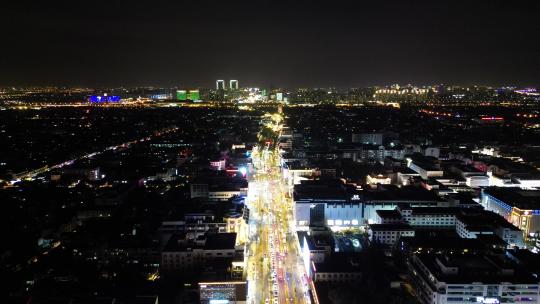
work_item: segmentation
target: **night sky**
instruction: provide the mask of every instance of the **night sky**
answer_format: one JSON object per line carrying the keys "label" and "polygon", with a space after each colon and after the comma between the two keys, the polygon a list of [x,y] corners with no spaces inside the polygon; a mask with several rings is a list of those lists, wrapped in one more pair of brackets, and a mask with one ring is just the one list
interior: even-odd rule
{"label": "night sky", "polygon": [[442,83],[452,84],[515,85],[540,85],[540,2],[482,0],[456,1],[305,1],[301,0],[279,1],[198,1],[2,1],[0,8],[0,85],[132,86],[139,85],[213,87],[216,79],[239,79],[241,86],[315,87],[320,86],[355,87],[397,83],[423,85]]}

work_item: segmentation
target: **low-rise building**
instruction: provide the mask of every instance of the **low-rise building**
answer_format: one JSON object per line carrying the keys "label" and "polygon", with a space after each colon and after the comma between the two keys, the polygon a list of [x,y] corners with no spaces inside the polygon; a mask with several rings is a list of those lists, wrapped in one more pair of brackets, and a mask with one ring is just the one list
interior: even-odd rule
{"label": "low-rise building", "polygon": [[419,300],[424,304],[479,303],[538,303],[540,299],[539,291],[540,287],[539,281],[529,273],[516,268],[510,261],[502,256],[475,255],[461,254],[452,255],[423,253],[421,254],[414,254],[409,264],[411,278]]}
{"label": "low-rise building", "polygon": [[200,237],[195,240],[187,239],[185,234],[173,234],[162,251],[161,267],[162,271],[167,272],[186,269],[193,269],[204,265],[211,260],[215,258],[230,258],[231,262],[235,255],[236,233],[212,233]]}
{"label": "low-rise building", "polygon": [[389,245],[393,245],[402,237],[409,237],[415,235],[415,231],[410,225],[402,223],[396,224],[371,224],[369,227],[369,237],[371,242],[380,244]]}
{"label": "low-rise building", "polygon": [[418,159],[418,158],[413,159],[408,157],[407,162],[407,166],[411,169],[416,172],[425,180],[431,177],[441,177],[444,175],[444,171],[435,163],[427,160],[423,158]]}
{"label": "low-rise building", "polygon": [[493,211],[501,216],[518,228],[523,231],[525,239],[540,230],[540,190],[526,190],[519,188],[512,188],[490,187],[483,190],[481,196],[481,205],[487,210]]}

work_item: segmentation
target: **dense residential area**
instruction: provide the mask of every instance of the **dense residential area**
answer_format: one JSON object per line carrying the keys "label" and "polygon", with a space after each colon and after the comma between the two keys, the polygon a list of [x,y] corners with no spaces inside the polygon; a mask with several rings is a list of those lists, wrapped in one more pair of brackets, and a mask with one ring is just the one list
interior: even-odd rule
{"label": "dense residential area", "polygon": [[[6,103],[2,112],[2,140],[6,149],[1,152],[4,242],[1,259],[4,276],[12,278],[5,286],[10,302],[57,303],[83,302],[160,303],[214,303],[216,299],[236,303],[455,303],[498,300],[502,303],[536,302],[539,297],[538,269],[540,185],[538,131],[532,127],[539,119],[532,105],[425,105],[402,103],[397,106],[373,103],[342,105],[312,104],[298,105],[277,101],[278,92],[270,92],[256,103],[209,101],[157,100],[94,103],[90,101],[54,107],[42,103],[23,108]],[[239,90],[226,88],[231,95],[253,94],[253,89]]]}

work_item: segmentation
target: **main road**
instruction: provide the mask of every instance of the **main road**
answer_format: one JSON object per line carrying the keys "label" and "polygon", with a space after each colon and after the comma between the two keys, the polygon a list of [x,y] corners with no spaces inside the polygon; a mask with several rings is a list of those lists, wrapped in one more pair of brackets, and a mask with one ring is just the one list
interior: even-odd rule
{"label": "main road", "polygon": [[287,197],[288,190],[281,176],[278,153],[267,148],[255,148],[252,153],[252,158],[255,169],[250,181],[247,202],[250,212],[249,229],[250,233],[247,253],[248,285],[248,303],[278,303],[283,304],[310,303],[307,280],[298,246],[298,242],[295,230],[295,222],[293,216],[291,199]]}

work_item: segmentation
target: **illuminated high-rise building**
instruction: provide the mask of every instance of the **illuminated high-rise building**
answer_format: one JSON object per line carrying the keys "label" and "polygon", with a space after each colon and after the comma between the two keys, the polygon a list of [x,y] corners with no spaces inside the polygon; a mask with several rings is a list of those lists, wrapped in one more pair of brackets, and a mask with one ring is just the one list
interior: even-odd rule
{"label": "illuminated high-rise building", "polygon": [[238,80],[230,80],[229,83],[229,88],[232,90],[238,90]]}
{"label": "illuminated high-rise building", "polygon": [[176,93],[176,99],[182,101],[188,100],[187,99],[187,94],[186,90],[177,90]]}
{"label": "illuminated high-rise building", "polygon": [[188,99],[192,101],[200,100],[200,95],[199,90],[189,90]]}
{"label": "illuminated high-rise building", "polygon": [[216,89],[219,90],[221,89],[222,90],[226,89],[225,88],[225,84],[224,80],[217,80],[216,83]]}

